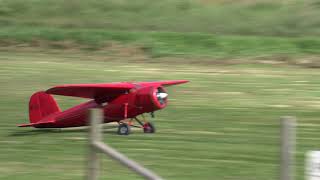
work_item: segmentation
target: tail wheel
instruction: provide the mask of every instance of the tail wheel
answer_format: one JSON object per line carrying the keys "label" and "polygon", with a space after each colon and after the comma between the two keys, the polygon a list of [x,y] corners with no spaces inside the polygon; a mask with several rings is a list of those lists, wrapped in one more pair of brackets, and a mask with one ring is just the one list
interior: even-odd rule
{"label": "tail wheel", "polygon": [[150,122],[146,122],[145,124],[144,122],[143,129],[144,133],[155,133],[156,130],[154,124]]}
{"label": "tail wheel", "polygon": [[122,123],[124,124],[120,124],[118,127],[118,134],[121,135],[129,135],[131,131],[130,126],[128,124]]}

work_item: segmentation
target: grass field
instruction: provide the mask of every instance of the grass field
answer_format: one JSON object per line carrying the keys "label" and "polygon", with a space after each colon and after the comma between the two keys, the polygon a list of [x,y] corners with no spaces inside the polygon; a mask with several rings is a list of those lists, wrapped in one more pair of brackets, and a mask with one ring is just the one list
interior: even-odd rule
{"label": "grass field", "polygon": [[[102,82],[188,79],[191,83],[169,88],[170,104],[165,110],[156,113],[155,121],[158,130],[157,134],[144,134],[137,129],[129,136],[118,136],[109,124],[105,128],[104,141],[167,179],[262,180],[271,180],[278,179],[279,171],[279,117],[285,115],[298,116],[298,125],[296,163],[296,175],[298,180],[302,180],[304,176],[304,156],[306,151],[319,149],[320,81],[320,37],[320,8],[318,0],[284,0],[280,1],[270,0],[164,0],[160,1],[140,0],[29,0],[27,4],[24,0],[0,0],[0,158],[0,179],[20,180],[29,179],[62,179],[82,179],[85,174],[85,160],[87,148],[87,129],[40,130],[16,127],[16,124],[28,122],[28,112],[27,105],[31,94],[39,90],[44,90],[58,84],[73,83],[97,83]],[[102,179],[139,179],[139,177],[107,158],[103,158]],[[68,98],[56,96],[63,109],[84,101],[83,99]]]}
{"label": "grass field", "polygon": [[58,49],[73,48],[77,47],[86,50],[94,50],[108,48],[116,43],[128,46],[132,46],[152,57],[201,57],[219,60],[246,58],[257,59],[270,59],[291,62],[288,64],[296,64],[296,59],[303,57],[312,57],[311,66],[320,66],[318,58],[312,58],[320,55],[320,41],[319,36],[320,23],[318,19],[320,6],[317,0],[302,1],[298,0],[284,0],[280,1],[270,0],[241,0],[237,1],[221,0],[167,0],[159,1],[139,0],[135,1],[127,0],[94,0],[90,1],[80,0],[31,0],[27,3],[21,0],[1,0],[0,5],[0,47],[28,45],[33,47],[44,46]]}
{"label": "grass field", "polygon": [[65,29],[42,27],[6,27],[0,29],[0,45],[5,47],[10,46],[19,48],[19,46],[40,47],[45,47],[53,49],[80,49],[90,51],[103,50],[113,48],[114,45],[122,45],[133,48],[152,57],[175,57],[208,58],[223,61],[227,59],[238,59],[249,58],[253,59],[292,60],[307,56],[319,56],[320,52],[320,39],[316,37],[278,37],[256,36],[229,36],[200,33],[155,32],[113,31],[97,29]]}
{"label": "grass field", "polygon": [[93,0],[89,1],[81,0],[29,0],[27,4],[22,0],[2,0],[0,3],[0,26],[20,26],[70,28],[96,28],[114,30],[147,31],[196,32],[228,35],[285,36],[319,36],[320,32],[319,10],[320,6],[318,0],[283,0],[279,1],[273,0],[240,0],[236,1],[228,0],[164,0],[160,1],[140,0],[133,1],[129,0]]}
{"label": "grass field", "polygon": [[[168,79],[189,79],[190,83],[169,89],[170,105],[164,110],[157,113],[154,121],[158,129],[157,134],[144,134],[137,129],[129,136],[119,136],[115,134],[116,129],[105,128],[104,141],[167,179],[180,179],[273,180],[278,178],[279,156],[279,117],[283,115],[293,115],[298,117],[297,172],[297,179],[303,179],[304,155],[307,150],[319,149],[319,124],[318,120],[320,107],[319,78],[320,73],[318,69],[313,69],[283,65],[250,64],[226,65],[178,63],[173,65],[160,61],[147,61],[130,55],[121,57],[102,54],[74,51],[36,50],[32,51],[0,51],[0,79],[1,87],[0,118],[0,179],[81,179],[84,175],[87,142],[85,130],[64,129],[60,131],[47,131],[17,128],[16,124],[27,122],[27,105],[29,97],[34,91],[48,88],[54,85],[67,83],[133,81]],[[102,177],[110,179],[140,179],[125,168],[103,157]],[[83,100],[56,97],[64,109]]]}

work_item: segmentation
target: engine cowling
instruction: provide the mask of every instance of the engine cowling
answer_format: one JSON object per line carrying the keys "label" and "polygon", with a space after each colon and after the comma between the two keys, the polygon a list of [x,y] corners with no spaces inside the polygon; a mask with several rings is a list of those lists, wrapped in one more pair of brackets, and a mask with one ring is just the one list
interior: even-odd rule
{"label": "engine cowling", "polygon": [[148,87],[143,87],[137,90],[136,93],[136,97],[135,102],[136,106],[143,108],[144,111],[147,112],[152,112],[162,108],[166,107],[167,103],[167,97],[168,95],[165,89],[161,86],[155,87],[157,86],[146,86]]}

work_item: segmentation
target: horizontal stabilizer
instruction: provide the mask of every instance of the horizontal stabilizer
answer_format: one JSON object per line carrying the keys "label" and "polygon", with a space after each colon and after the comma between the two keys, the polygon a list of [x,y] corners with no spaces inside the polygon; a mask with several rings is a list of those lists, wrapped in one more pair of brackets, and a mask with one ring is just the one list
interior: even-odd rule
{"label": "horizontal stabilizer", "polygon": [[24,124],[16,125],[19,127],[31,127],[39,125],[50,124],[54,123],[54,121],[50,121],[48,122],[40,122],[34,123]]}
{"label": "horizontal stabilizer", "polygon": [[34,125],[36,123],[31,123],[29,124],[24,124],[16,125],[19,127],[30,127]]}

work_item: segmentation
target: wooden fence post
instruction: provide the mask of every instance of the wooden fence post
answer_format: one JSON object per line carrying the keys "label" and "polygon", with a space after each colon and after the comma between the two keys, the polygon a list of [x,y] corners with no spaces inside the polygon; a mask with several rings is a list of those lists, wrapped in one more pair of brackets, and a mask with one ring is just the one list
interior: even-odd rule
{"label": "wooden fence post", "polygon": [[295,130],[296,124],[296,119],[295,117],[291,117],[285,116],[287,117],[281,117],[281,153],[280,176],[280,180],[294,180],[294,156],[296,140],[296,134]]}
{"label": "wooden fence post", "polygon": [[88,120],[90,124],[89,129],[89,144],[88,161],[88,165],[87,180],[98,180],[99,170],[99,165],[100,165],[98,152],[97,152],[95,147],[94,146],[95,142],[100,142],[101,140],[101,132],[102,128],[101,125],[103,117],[102,110],[97,108],[93,109],[90,109],[89,118]]}
{"label": "wooden fence post", "polygon": [[101,124],[103,119],[103,109],[90,109],[90,115],[89,119],[90,123],[89,134],[89,148],[88,161],[87,180],[98,180],[99,170],[99,160],[98,153],[103,153],[107,155],[116,160],[125,166],[129,168],[146,179],[151,180],[161,180],[163,179],[151,171],[145,168],[134,161],[130,160],[129,158],[107,145],[102,142],[102,128]]}

